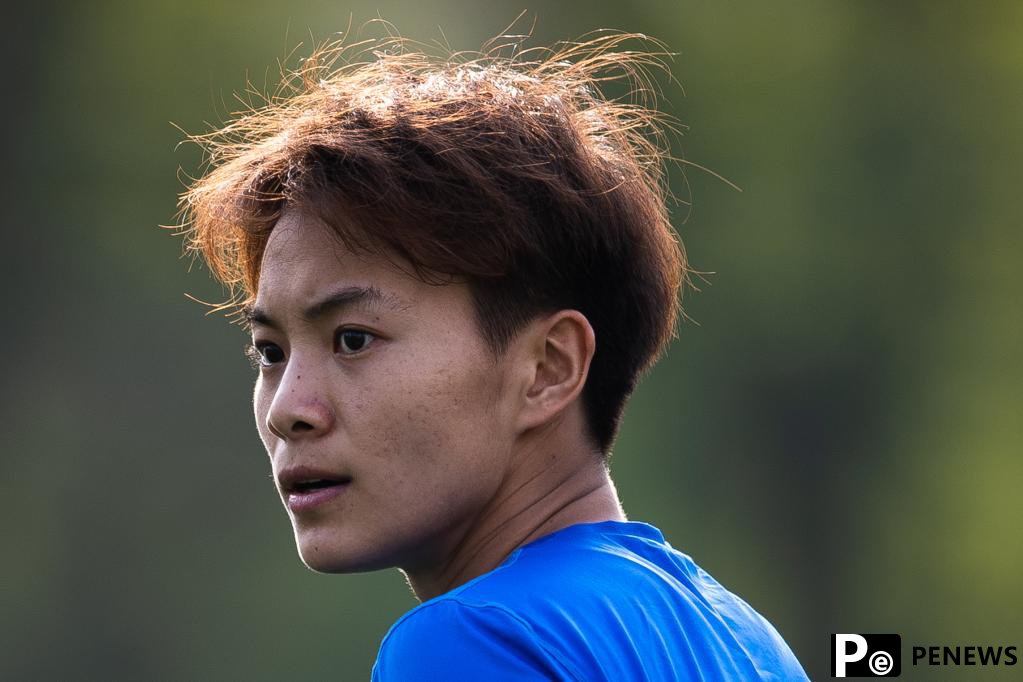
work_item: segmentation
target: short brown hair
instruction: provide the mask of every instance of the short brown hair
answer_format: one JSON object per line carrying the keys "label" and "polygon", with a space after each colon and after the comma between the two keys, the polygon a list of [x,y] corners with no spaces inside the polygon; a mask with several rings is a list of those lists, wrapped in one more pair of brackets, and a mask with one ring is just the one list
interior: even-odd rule
{"label": "short brown hair", "polygon": [[297,69],[284,72],[280,91],[212,133],[191,137],[205,147],[210,169],[181,196],[182,223],[188,248],[202,255],[217,278],[231,289],[232,299],[219,308],[238,308],[254,300],[262,255],[270,232],[287,205],[302,208],[329,224],[349,247],[404,258],[424,281],[466,281],[472,293],[480,331],[493,352],[501,352],[520,327],[542,313],[568,308],[583,312],[596,333],[596,349],[582,398],[592,436],[605,456],[610,452],[624,405],[641,373],[651,365],[674,333],[682,281],[688,281],[684,250],[672,231],[666,205],[664,124],[671,121],[634,97],[610,98],[602,93],[609,81],[646,85],[646,67],[662,64],[657,52],[620,50],[623,42],[644,37],[614,33],[540,52],[526,51],[503,57],[504,51],[436,57],[396,39],[372,42],[372,59],[353,60],[351,48],[337,42],[320,48]]}

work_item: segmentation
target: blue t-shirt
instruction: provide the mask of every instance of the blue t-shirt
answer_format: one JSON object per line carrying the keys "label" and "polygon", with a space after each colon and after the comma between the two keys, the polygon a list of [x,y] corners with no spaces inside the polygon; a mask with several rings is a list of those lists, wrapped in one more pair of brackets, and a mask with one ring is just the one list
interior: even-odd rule
{"label": "blue t-shirt", "polygon": [[807,680],[804,670],[774,627],[742,600],[728,591],[684,554],[671,547],[657,528],[642,522],[608,521],[571,525],[518,548],[499,567],[412,609],[393,625],[383,639],[372,674],[373,682],[548,680],[607,681],[660,680]]}

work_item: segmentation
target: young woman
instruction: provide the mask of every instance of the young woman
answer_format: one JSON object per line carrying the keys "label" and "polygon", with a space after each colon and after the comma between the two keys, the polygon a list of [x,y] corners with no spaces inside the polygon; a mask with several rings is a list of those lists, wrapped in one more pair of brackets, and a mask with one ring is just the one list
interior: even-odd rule
{"label": "young woman", "polygon": [[563,679],[569,680],[806,679],[797,660],[772,625],[669,544],[654,525],[627,520],[606,466],[623,408],[636,383],[672,336],[687,265],[666,210],[655,111],[603,98],[598,87],[609,73],[628,73],[654,56],[614,51],[627,36],[611,35],[532,61],[520,58],[440,59],[392,46],[368,61],[336,62],[341,48],[322,49],[294,78],[296,90],[238,118],[210,137],[211,168],[183,197],[189,243],[237,295],[232,301],[252,331],[252,355],[259,370],[254,397],[256,422],[303,561],[313,570],[339,573],[399,567],[422,603],[394,624],[382,643],[372,675],[376,680]]}

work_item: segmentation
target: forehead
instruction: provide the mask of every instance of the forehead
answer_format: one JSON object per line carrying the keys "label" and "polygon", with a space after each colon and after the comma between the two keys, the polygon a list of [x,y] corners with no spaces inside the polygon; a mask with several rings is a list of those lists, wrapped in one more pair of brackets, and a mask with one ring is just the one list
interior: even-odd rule
{"label": "forehead", "polygon": [[325,223],[313,216],[291,209],[284,213],[273,228],[264,249],[260,268],[259,289],[263,289],[263,283],[281,284],[281,277],[292,277],[303,274],[316,274],[326,270],[335,273],[352,271],[358,264],[359,259],[348,249]]}
{"label": "forehead", "polygon": [[383,257],[366,254],[356,254],[346,247],[329,226],[316,218],[294,210],[288,210],[278,221],[271,233],[263,253],[256,295],[256,306],[297,304],[323,293],[324,288],[343,284],[373,287],[382,291],[385,286],[408,294],[417,288],[413,279],[405,276]]}
{"label": "forehead", "polygon": [[469,289],[466,283],[429,284],[411,275],[412,268],[398,259],[366,252],[354,252],[345,245],[332,228],[316,217],[294,210],[287,210],[272,231],[264,250],[255,300],[249,310],[250,321],[254,311],[275,319],[287,317],[309,317],[319,303],[329,306],[332,297],[351,297],[344,305],[400,312],[414,311],[432,317],[442,317],[457,324],[476,318]]}

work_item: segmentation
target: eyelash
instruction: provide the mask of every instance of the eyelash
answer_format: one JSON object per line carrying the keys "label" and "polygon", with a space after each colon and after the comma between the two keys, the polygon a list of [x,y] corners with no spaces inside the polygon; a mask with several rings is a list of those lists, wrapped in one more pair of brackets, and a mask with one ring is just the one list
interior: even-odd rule
{"label": "eyelash", "polygon": [[[347,356],[357,356],[378,337],[373,333],[361,329],[349,328],[341,328],[334,333],[334,352]],[[264,352],[269,348],[279,348],[276,344],[265,342],[247,343],[244,348],[244,353],[253,369],[258,370],[272,368],[277,362],[270,363],[264,362]],[[338,350],[342,343],[341,339],[344,334],[361,334],[366,339],[363,346],[353,351],[345,352]]]}
{"label": "eyelash", "polygon": [[243,347],[244,354],[253,370],[259,370],[262,364],[261,360],[262,360],[260,351],[256,348],[255,344],[248,343]]}

